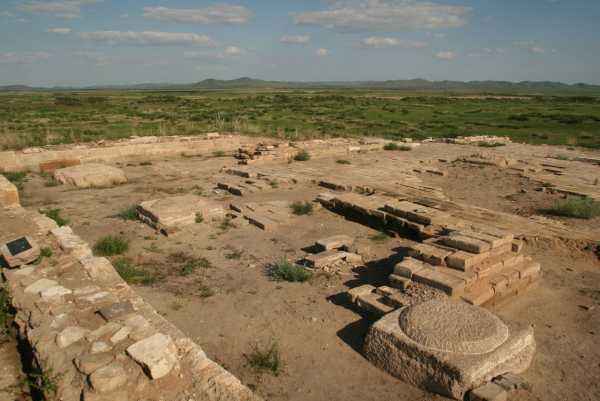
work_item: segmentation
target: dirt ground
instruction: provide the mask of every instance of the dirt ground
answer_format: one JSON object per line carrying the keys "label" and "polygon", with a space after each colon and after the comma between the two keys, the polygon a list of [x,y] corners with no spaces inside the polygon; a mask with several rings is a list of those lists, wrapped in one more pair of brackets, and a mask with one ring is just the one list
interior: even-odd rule
{"label": "dirt ground", "polygon": [[[221,168],[235,165],[231,158],[179,158],[174,160],[132,161],[120,164],[131,181],[117,188],[80,190],[48,185],[45,177],[32,175],[22,191],[22,202],[25,207],[59,208],[76,233],[92,244],[105,235],[122,235],[130,241],[130,250],[124,255],[156,276],[155,284],[136,288],[145,299],[204,348],[207,354],[268,400],[300,400],[323,401],[346,400],[438,400],[444,399],[408,385],[371,365],[361,354],[362,342],[370,321],[346,305],[341,294],[360,283],[380,283],[392,269],[394,249],[410,240],[398,238],[376,241],[372,238],[377,232],[317,207],[310,216],[291,216],[289,222],[273,232],[262,231],[253,226],[223,227],[216,221],[194,225],[173,236],[164,237],[140,222],[122,220],[115,216],[124,209],[142,201],[182,193],[198,193],[223,202],[265,201],[269,200],[312,201],[323,189],[313,184],[274,188],[241,198],[215,193],[213,175]],[[560,241],[532,241],[527,242],[525,250],[542,264],[544,275],[537,287],[497,308],[495,312],[504,318],[532,323],[535,327],[538,350],[532,366],[524,375],[533,388],[515,395],[515,400],[595,400],[600,399],[600,279],[600,262],[594,253],[579,250]],[[441,187],[450,199],[505,212],[529,216],[554,201],[555,195],[536,191],[537,184],[493,167],[475,168],[457,164],[447,168],[449,177],[428,176],[423,182]],[[338,275],[317,275],[306,283],[275,282],[267,273],[268,265],[284,257],[293,260],[304,255],[302,249],[318,239],[337,234],[356,236],[359,250],[368,266]],[[257,347],[263,349],[273,343],[277,344],[283,367],[278,375],[255,371],[245,358]],[[335,159],[316,159],[306,162],[308,166],[338,174],[351,174],[352,166],[373,164],[374,159],[383,163],[392,156],[386,151],[354,156],[351,166],[340,166]],[[181,265],[176,256],[182,254],[195,258],[206,258],[208,265],[188,275],[181,275]],[[573,224],[596,235],[598,219],[584,223],[567,219],[564,224]],[[402,157],[417,158],[427,154],[427,150],[419,150]]]}

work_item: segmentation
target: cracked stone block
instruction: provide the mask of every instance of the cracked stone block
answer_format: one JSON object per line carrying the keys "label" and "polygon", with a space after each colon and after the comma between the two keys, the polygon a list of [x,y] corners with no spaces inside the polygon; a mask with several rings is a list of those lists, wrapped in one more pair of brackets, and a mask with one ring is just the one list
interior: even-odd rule
{"label": "cracked stone block", "polygon": [[41,291],[40,290],[40,295],[43,300],[49,300],[62,297],[63,296],[71,294],[72,292],[71,290],[61,286],[52,286],[54,287],[47,288]]}
{"label": "cracked stone block", "polygon": [[75,363],[79,371],[87,375],[91,374],[100,368],[105,366],[113,362],[114,358],[113,354],[103,353],[96,353],[82,356],[76,359]]}
{"label": "cracked stone block", "polygon": [[466,393],[488,382],[499,375],[508,372],[519,374],[528,368],[535,352],[535,343],[532,326],[514,322],[504,322],[486,309],[445,299],[438,299],[399,309],[386,315],[375,323],[370,329],[365,340],[364,352],[368,360],[394,376],[414,385],[439,394],[459,400],[463,399]]}
{"label": "cracked stone block", "polygon": [[98,312],[104,319],[108,321],[112,320],[131,314],[135,313],[132,303],[128,301],[121,302],[115,303],[107,307],[99,309]]}
{"label": "cracked stone block", "polygon": [[54,172],[54,178],[63,184],[68,184],[80,188],[94,188],[111,187],[117,185],[123,184],[127,182],[127,178],[124,172],[120,169],[115,167],[94,163],[90,163],[59,169]]}
{"label": "cracked stone block", "polygon": [[57,335],[56,340],[57,345],[61,348],[65,348],[75,343],[84,338],[89,331],[85,329],[77,326],[69,326]]}
{"label": "cracked stone block", "polygon": [[496,384],[492,383],[488,383],[473,390],[469,393],[469,401],[507,401],[507,392],[503,388]]}
{"label": "cracked stone block", "polygon": [[89,376],[90,383],[93,389],[99,393],[108,393],[116,390],[125,385],[129,380],[126,370],[117,362],[113,362],[98,369]]}
{"label": "cracked stone block", "polygon": [[132,330],[130,327],[123,327],[117,331],[110,339],[111,343],[116,344],[124,340],[128,337]]}
{"label": "cracked stone block", "polygon": [[0,174],[0,206],[4,207],[7,206],[19,206],[19,196],[18,191],[15,185],[8,180],[4,175]]}
{"label": "cracked stone block", "polygon": [[79,260],[90,279],[108,285],[114,285],[122,282],[122,280],[108,259],[101,257],[90,257]]}
{"label": "cracked stone block", "polygon": [[105,342],[101,341],[97,341],[92,344],[90,351],[93,354],[102,353],[110,351],[113,347],[111,346]]}
{"label": "cracked stone block", "polygon": [[86,339],[90,341],[94,341],[102,337],[110,334],[111,335],[117,331],[122,327],[120,324],[113,322],[108,322],[102,326],[90,332],[86,335]]}
{"label": "cracked stone block", "polygon": [[177,350],[175,345],[169,336],[159,333],[136,343],[127,348],[127,354],[134,360],[141,365],[146,373],[153,379],[158,379],[167,375],[174,367],[178,365]]}
{"label": "cracked stone block", "polygon": [[315,245],[322,251],[328,251],[338,249],[347,250],[351,247],[354,242],[353,238],[346,235],[338,235],[322,239],[316,241]]}
{"label": "cracked stone block", "polygon": [[25,288],[24,292],[30,294],[38,294],[46,289],[54,287],[58,285],[56,281],[43,278],[36,281]]}
{"label": "cracked stone block", "polygon": [[112,295],[108,292],[104,291],[100,292],[99,292],[84,296],[81,296],[80,299],[87,302],[94,303],[104,299],[111,296]]}
{"label": "cracked stone block", "polygon": [[367,284],[357,287],[353,288],[347,292],[350,302],[354,304],[359,296],[369,294],[375,291],[376,287],[375,287],[371,285]]}

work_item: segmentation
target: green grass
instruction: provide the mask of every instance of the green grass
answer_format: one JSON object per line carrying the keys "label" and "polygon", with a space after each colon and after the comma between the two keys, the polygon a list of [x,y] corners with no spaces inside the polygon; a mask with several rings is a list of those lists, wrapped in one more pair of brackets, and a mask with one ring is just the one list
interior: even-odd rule
{"label": "green grass", "polygon": [[379,232],[379,233],[373,235],[369,237],[370,240],[377,243],[382,243],[388,241],[390,238],[387,234],[383,232]]}
{"label": "green grass", "polygon": [[212,266],[211,262],[206,258],[202,257],[203,258],[197,258],[191,259],[185,262],[182,266],[180,270],[180,276],[187,276],[193,274],[196,270],[200,268],[205,269],[211,268]]}
{"label": "green grass", "polygon": [[[106,91],[100,96],[95,93],[62,94],[46,93],[2,93],[0,100],[0,150],[21,149],[25,147],[124,139],[134,136],[192,135],[205,132],[239,132],[247,135],[276,137],[292,141],[332,137],[362,137],[366,135],[400,142],[404,138],[420,139],[464,135],[502,135],[519,142],[600,148],[600,104],[598,93],[572,90],[564,93],[544,93],[513,98],[493,98],[460,97],[461,93],[366,89],[335,89],[316,90],[238,89],[212,91],[206,90],[184,92],[146,91]],[[496,93],[502,95],[517,95],[506,91]]]}
{"label": "green grass", "polygon": [[6,285],[2,285],[0,288],[0,343],[3,337],[7,334],[8,330],[8,326],[10,319],[10,307],[8,290]]}
{"label": "green grass", "polygon": [[557,202],[550,208],[542,210],[543,213],[556,216],[584,219],[589,219],[600,216],[600,202],[595,201],[590,198],[571,197]]}
{"label": "green grass", "polygon": [[258,346],[254,346],[252,351],[249,355],[245,355],[248,365],[256,371],[269,373],[275,376],[278,376],[282,368],[282,364],[277,342],[273,342],[265,348],[259,348]]}
{"label": "green grass", "polygon": [[312,273],[304,267],[298,265],[291,262],[286,259],[282,259],[282,260],[276,263],[272,266],[270,270],[271,276],[280,281],[297,282],[304,282],[308,280],[312,277]]}
{"label": "green grass", "polygon": [[301,150],[294,156],[294,160],[297,161],[301,162],[310,160],[311,156],[309,152],[305,150]]}
{"label": "green grass", "polygon": [[198,290],[198,296],[200,296],[202,298],[207,298],[212,296],[215,295],[215,291],[209,287],[205,285],[200,285],[199,289]]}
{"label": "green grass", "polygon": [[33,399],[40,399],[40,397],[46,400],[54,400],[58,387],[57,383],[60,377],[58,374],[54,374],[51,368],[44,371],[39,368],[34,368],[33,371],[28,373],[27,377],[23,380],[23,384],[31,389],[36,395]]}
{"label": "green grass", "polygon": [[197,212],[195,216],[195,223],[199,224],[203,222],[204,220],[204,218],[201,212]]}
{"label": "green grass", "polygon": [[121,258],[114,261],[113,264],[114,268],[124,281],[130,284],[134,284],[151,285],[156,282],[156,277],[151,273],[137,267],[130,260],[126,258]]}
{"label": "green grass", "polygon": [[121,219],[127,221],[135,221],[139,219],[139,217],[137,211],[137,207],[136,205],[132,205],[118,213],[117,216]]}
{"label": "green grass", "polygon": [[121,237],[115,236],[107,236],[102,238],[96,243],[94,247],[94,251],[97,255],[104,256],[109,256],[120,255],[126,252],[129,248],[129,241]]}
{"label": "green grass", "polygon": [[213,156],[216,157],[222,157],[226,156],[226,152],[222,150],[217,150],[213,152]]}
{"label": "green grass", "polygon": [[383,149],[389,151],[408,151],[412,150],[412,147],[407,145],[400,145],[394,142],[389,142],[384,145]]}
{"label": "green grass", "polygon": [[309,215],[313,213],[313,206],[311,202],[295,202],[290,205],[291,211],[292,209],[293,214],[300,216],[301,215]]}
{"label": "green grass", "polygon": [[40,212],[49,218],[55,221],[58,226],[61,227],[69,224],[70,220],[61,216],[61,209],[55,208],[54,209],[50,209],[40,210]]}
{"label": "green grass", "polygon": [[14,184],[16,188],[20,191],[23,189],[24,184],[27,180],[27,172],[4,172],[6,173],[2,173],[8,181],[9,181]]}

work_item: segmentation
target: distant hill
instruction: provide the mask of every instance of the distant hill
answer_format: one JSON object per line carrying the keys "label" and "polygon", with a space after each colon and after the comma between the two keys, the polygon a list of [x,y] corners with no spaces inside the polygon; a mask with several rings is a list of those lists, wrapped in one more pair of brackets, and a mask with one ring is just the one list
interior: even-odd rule
{"label": "distant hill", "polygon": [[243,77],[238,79],[228,80],[206,79],[199,82],[188,84],[152,83],[129,85],[107,85],[83,87],[60,87],[42,88],[23,85],[14,85],[0,86],[0,91],[62,91],[85,90],[171,90],[175,91],[243,89],[367,89],[390,90],[423,91],[441,92],[446,91],[479,93],[483,92],[496,93],[522,93],[526,94],[543,93],[594,94],[600,95],[600,85],[591,85],[583,83],[569,84],[547,81],[534,82],[530,81],[517,82],[501,81],[431,81],[423,79],[375,81],[333,81],[311,82],[271,81]]}

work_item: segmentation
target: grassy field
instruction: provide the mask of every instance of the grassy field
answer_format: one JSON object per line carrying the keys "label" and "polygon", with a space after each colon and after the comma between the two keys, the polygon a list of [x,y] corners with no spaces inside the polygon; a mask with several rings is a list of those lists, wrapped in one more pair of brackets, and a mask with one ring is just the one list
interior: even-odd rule
{"label": "grassy field", "polygon": [[184,92],[115,92],[103,91],[70,93],[64,92],[0,93],[0,149],[17,149],[32,146],[125,138],[134,135],[187,135],[213,131],[233,131],[251,135],[276,136],[290,140],[342,136],[374,136],[392,139],[488,134],[509,136],[519,142],[557,144],[600,148],[600,97],[582,96],[541,96],[493,97],[358,90],[222,90]]}

